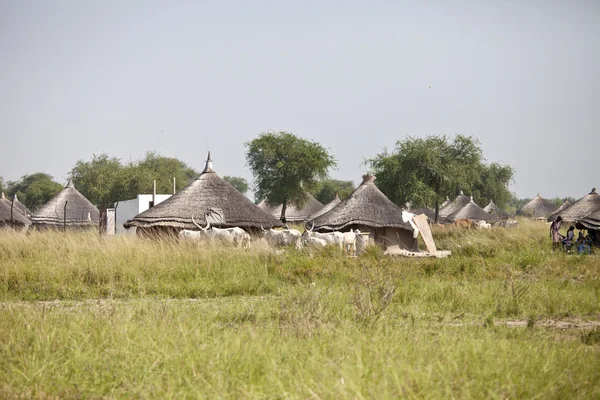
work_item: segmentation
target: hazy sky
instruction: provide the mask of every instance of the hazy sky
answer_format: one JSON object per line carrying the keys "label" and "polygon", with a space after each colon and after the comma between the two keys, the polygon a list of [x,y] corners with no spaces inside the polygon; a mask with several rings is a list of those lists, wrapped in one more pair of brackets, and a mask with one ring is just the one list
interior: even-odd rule
{"label": "hazy sky", "polygon": [[217,174],[252,177],[245,166],[245,142],[268,130],[286,130],[329,147],[339,161],[331,177],[358,182],[365,168],[361,162],[408,136],[461,133],[479,138],[486,160],[509,164],[517,170],[512,190],[520,197],[583,196],[598,182],[600,138],[600,1],[444,1],[440,2],[274,1],[56,1],[0,0],[0,176],[13,181],[25,174],[44,171],[63,183],[75,162],[105,152],[126,161],[140,159],[148,150],[179,158],[200,171],[210,148]]}

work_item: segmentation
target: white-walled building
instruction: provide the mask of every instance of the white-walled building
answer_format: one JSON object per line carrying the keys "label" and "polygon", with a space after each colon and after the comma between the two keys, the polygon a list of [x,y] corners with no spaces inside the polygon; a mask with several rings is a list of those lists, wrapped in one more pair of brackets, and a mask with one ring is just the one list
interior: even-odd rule
{"label": "white-walled building", "polygon": [[[115,229],[117,234],[135,234],[136,228],[126,229],[123,227],[123,223],[130,219],[147,210],[152,206],[158,204],[171,197],[171,194],[138,194],[136,199],[122,201],[115,203],[115,208],[107,210],[108,212],[107,235],[115,234]],[[112,219],[116,222],[114,228],[112,228]],[[152,204],[154,195],[155,200],[155,204]]]}

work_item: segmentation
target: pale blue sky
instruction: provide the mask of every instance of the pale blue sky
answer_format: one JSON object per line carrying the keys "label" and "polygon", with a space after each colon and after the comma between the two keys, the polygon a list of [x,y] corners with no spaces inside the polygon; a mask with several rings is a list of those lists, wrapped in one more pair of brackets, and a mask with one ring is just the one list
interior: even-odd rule
{"label": "pale blue sky", "polygon": [[512,189],[520,197],[582,196],[599,183],[597,176],[600,135],[600,1],[357,2],[353,1],[322,2],[78,1],[0,1],[0,134],[3,143],[12,145],[0,157],[0,176],[12,181],[25,174],[43,170],[63,182],[76,161],[104,152],[126,160],[137,159],[152,150],[178,158],[201,171],[210,148],[218,174],[252,177],[245,166],[243,143],[268,130],[285,130],[322,143],[334,153],[340,164],[331,177],[359,182],[364,170],[361,162],[409,135],[462,133],[480,138],[486,159],[512,165],[517,171]]}

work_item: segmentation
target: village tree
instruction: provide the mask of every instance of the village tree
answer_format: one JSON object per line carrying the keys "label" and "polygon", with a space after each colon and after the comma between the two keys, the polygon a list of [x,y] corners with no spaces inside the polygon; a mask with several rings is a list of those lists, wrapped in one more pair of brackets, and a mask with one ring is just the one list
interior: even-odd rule
{"label": "village tree", "polygon": [[16,194],[21,202],[27,207],[32,210],[36,209],[47,202],[63,189],[63,185],[54,181],[52,176],[42,172],[25,175],[16,181],[7,181],[5,190],[10,199]]}
{"label": "village tree", "polygon": [[[393,152],[385,151],[366,161],[377,177],[377,185],[392,201],[401,206],[408,202],[417,205],[434,205],[436,222],[439,215],[439,205],[447,196],[454,197],[461,189],[470,195],[479,184],[479,194],[485,190],[489,194],[502,193],[502,198],[498,200],[500,206],[509,199],[508,184],[512,179],[512,169],[498,164],[490,166],[485,165],[479,142],[475,138],[458,134],[453,137],[442,135],[434,135],[423,138],[410,137],[397,143]],[[495,179],[486,180],[484,174]]]}
{"label": "village tree", "polygon": [[241,193],[244,194],[248,191],[249,187],[248,182],[243,177],[225,176],[222,178],[235,188]]}
{"label": "village tree", "polygon": [[311,193],[317,200],[323,204],[331,202],[335,198],[336,192],[342,200],[349,196],[351,192],[355,189],[354,183],[351,181],[347,181],[332,179],[325,179],[317,184],[315,189]]}
{"label": "village tree", "polygon": [[282,205],[281,220],[285,223],[287,206],[292,204],[300,209],[307,202],[306,192],[314,189],[319,181],[326,178],[328,169],[336,165],[336,160],[330,152],[319,143],[300,138],[289,132],[273,132],[261,133],[258,137],[244,144],[247,148],[246,161],[254,176],[254,192],[257,199],[266,198],[271,205]]}

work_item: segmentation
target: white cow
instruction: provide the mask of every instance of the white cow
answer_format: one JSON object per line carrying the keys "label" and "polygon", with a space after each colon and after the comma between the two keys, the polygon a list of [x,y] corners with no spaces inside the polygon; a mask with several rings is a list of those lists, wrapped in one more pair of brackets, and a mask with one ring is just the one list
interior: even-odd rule
{"label": "white cow", "polygon": [[312,230],[314,227],[314,222],[311,229],[306,229],[300,238],[305,242],[308,237],[312,237],[324,240],[328,245],[332,245],[339,246],[342,251],[344,247],[344,233],[336,231],[332,232],[324,233],[315,232]]}
{"label": "white cow", "polygon": [[477,229],[491,229],[491,224],[486,222],[487,221],[480,220],[476,220],[474,221],[473,222],[473,226]]}
{"label": "white cow", "polygon": [[295,229],[278,230],[272,229],[265,230],[261,224],[261,228],[263,232],[263,236],[271,246],[276,247],[284,247],[298,242],[301,236],[301,232]]}
{"label": "white cow", "polygon": [[302,239],[297,241],[296,247],[299,251],[300,250],[305,247],[318,247],[322,248],[327,246],[327,242],[325,240],[314,237],[306,237]]}
{"label": "white cow", "polygon": [[186,239],[203,240],[208,240],[232,244],[237,247],[249,247],[250,239],[250,235],[241,228],[237,227],[223,229],[219,228],[210,227],[210,222],[207,222],[206,228],[201,226],[194,220],[194,216],[192,216],[192,222],[200,231],[196,231],[182,230],[179,234],[179,236]]}

